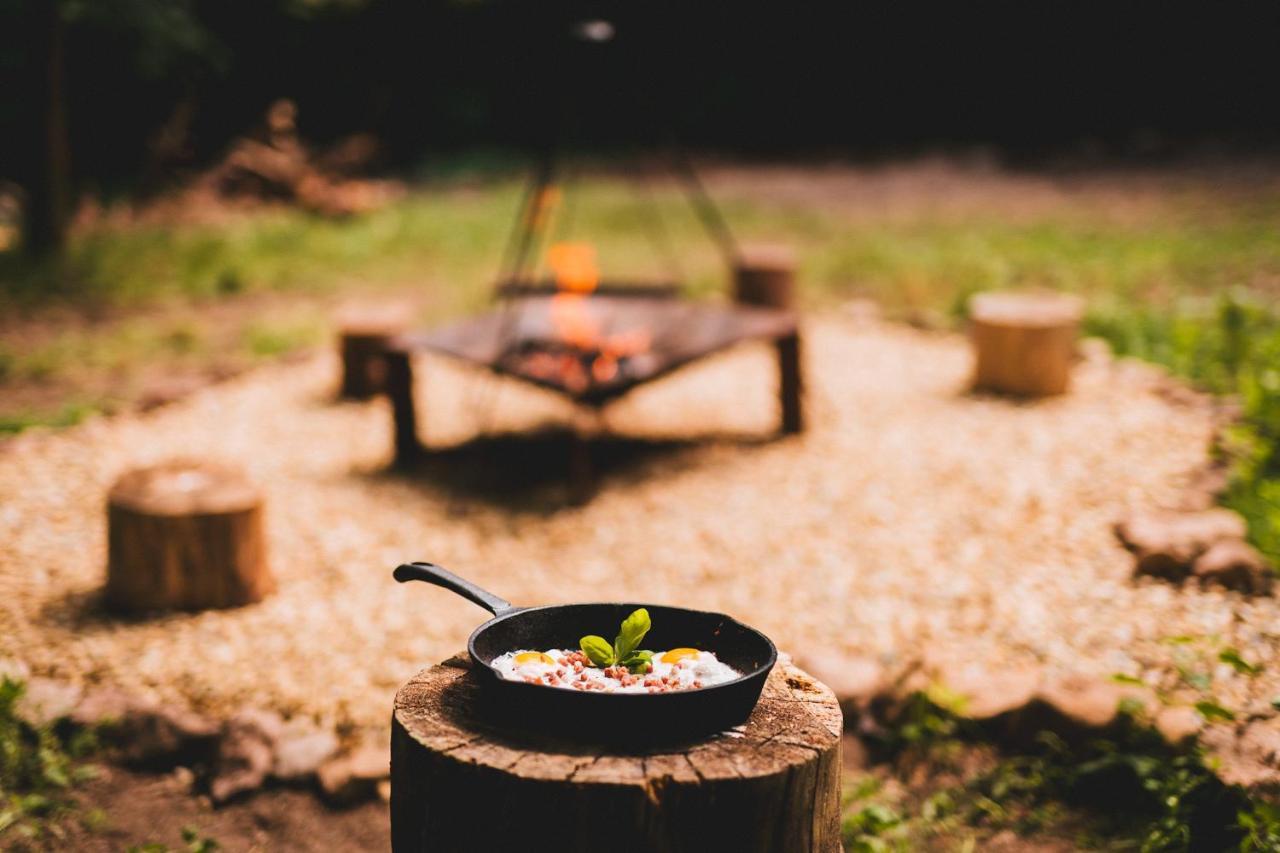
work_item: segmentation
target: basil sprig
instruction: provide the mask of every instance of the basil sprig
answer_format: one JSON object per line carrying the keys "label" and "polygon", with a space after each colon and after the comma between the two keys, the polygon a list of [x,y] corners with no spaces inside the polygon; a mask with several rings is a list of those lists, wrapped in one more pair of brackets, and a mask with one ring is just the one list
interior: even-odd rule
{"label": "basil sprig", "polygon": [[650,616],[644,608],[640,608],[629,615],[623,622],[615,641],[611,644],[601,636],[593,635],[583,637],[580,642],[581,651],[595,667],[604,667],[619,665],[625,667],[634,674],[644,674],[651,670],[653,652],[638,649],[640,643],[651,627]]}

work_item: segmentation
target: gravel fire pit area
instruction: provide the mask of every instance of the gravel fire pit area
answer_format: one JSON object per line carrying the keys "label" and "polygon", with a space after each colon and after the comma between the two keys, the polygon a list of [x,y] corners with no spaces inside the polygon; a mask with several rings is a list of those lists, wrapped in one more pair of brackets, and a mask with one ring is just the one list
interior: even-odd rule
{"label": "gravel fire pit area", "polygon": [[[640,440],[604,466],[600,491],[586,507],[563,504],[554,482],[529,485],[519,474],[521,454],[536,468],[548,445],[493,442],[514,460],[509,477],[472,478],[484,454],[452,453],[405,474],[388,472],[392,438],[385,401],[335,403],[339,364],[330,354],[265,368],[146,414],[100,418],[61,432],[33,431],[0,446],[0,656],[20,660],[32,673],[84,683],[105,683],[223,717],[244,706],[266,707],[342,728],[385,730],[395,689],[421,668],[454,653],[486,614],[441,591],[399,588],[390,575],[397,562],[422,558],[449,566],[518,604],[637,599],[728,612],[759,628],[802,662],[810,655],[874,660],[891,669],[917,662],[930,674],[1027,664],[1104,676],[1121,672],[1172,686],[1180,635],[1210,638],[1252,660],[1273,660],[1280,615],[1275,599],[1132,579],[1132,559],[1115,540],[1111,525],[1132,510],[1173,505],[1206,459],[1214,424],[1210,404],[1143,366],[1094,357],[1078,366],[1070,395],[1025,404],[965,392],[973,362],[963,338],[853,320],[815,318],[804,323],[809,427],[803,435],[762,442],[777,424],[771,349],[745,345],[631,394],[589,427]],[[103,612],[106,492],[123,471],[177,457],[192,457],[241,466],[264,492],[268,558],[279,590],[261,603],[228,610],[121,618]],[[436,448],[465,442],[477,433],[521,432],[575,417],[562,400],[428,356],[418,371],[423,440]],[[1215,690],[1225,705],[1252,707],[1280,691],[1280,667],[1248,679],[1219,666]]]}

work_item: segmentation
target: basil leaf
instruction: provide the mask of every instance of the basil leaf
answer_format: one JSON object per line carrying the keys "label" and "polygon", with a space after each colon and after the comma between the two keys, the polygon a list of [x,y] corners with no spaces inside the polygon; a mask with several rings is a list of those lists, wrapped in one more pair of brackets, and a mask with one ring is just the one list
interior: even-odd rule
{"label": "basil leaf", "polygon": [[616,660],[613,647],[604,638],[594,635],[589,635],[580,639],[580,647],[583,653],[595,667],[604,667],[612,665]]}
{"label": "basil leaf", "polygon": [[620,661],[626,659],[639,647],[640,643],[651,628],[650,618],[646,609],[640,608],[631,613],[623,622],[619,633],[615,641],[614,648],[616,659]]}
{"label": "basil leaf", "polygon": [[644,674],[648,672],[652,669],[651,659],[654,653],[650,651],[636,651],[620,663],[629,669],[634,674]]}

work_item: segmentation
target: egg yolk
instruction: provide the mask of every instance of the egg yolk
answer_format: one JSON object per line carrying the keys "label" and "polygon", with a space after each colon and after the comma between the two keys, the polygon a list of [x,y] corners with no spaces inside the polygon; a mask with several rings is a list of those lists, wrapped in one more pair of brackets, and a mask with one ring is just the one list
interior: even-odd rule
{"label": "egg yolk", "polygon": [[691,648],[676,648],[665,653],[660,659],[662,663],[675,663],[679,661],[691,658],[695,658],[700,654],[698,650]]}
{"label": "egg yolk", "polygon": [[535,662],[540,662],[547,665],[554,665],[555,661],[549,655],[539,652],[525,652],[515,656],[514,663],[518,665]]}

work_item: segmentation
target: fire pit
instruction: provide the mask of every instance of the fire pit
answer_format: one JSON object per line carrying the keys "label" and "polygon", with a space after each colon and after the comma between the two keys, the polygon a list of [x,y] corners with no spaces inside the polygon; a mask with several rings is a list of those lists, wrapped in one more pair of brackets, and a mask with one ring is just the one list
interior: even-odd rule
{"label": "fire pit", "polygon": [[[385,387],[393,405],[396,462],[402,464],[422,455],[413,398],[412,353],[426,351],[446,355],[564,395],[576,404],[598,408],[636,388],[700,358],[749,340],[773,341],[778,353],[782,433],[802,430],[799,340],[796,318],[788,305],[744,304],[749,299],[768,302],[755,288],[737,288],[744,303],[727,305],[682,300],[677,285],[601,282],[592,245],[567,239],[551,240],[563,194],[555,183],[555,161],[547,158],[533,176],[512,235],[497,289],[501,304],[492,311],[435,330],[399,335],[387,343]],[[738,246],[686,159],[674,163],[696,213],[739,281],[760,272]],[[586,449],[577,441],[568,465],[574,493],[583,497],[590,491],[590,465]],[[790,284],[790,269],[775,264],[767,269],[768,277]],[[788,286],[771,288],[768,293],[791,294]],[[671,248],[655,240],[655,256]],[[547,281],[539,274],[543,267],[551,273]]]}
{"label": "fire pit", "polygon": [[[584,298],[582,306],[605,329],[615,330],[618,335],[648,336],[647,346],[633,351],[613,352],[606,346],[583,347],[557,336],[552,322],[554,296],[529,296],[493,311],[427,332],[404,334],[392,339],[388,347],[387,389],[394,411],[396,463],[407,464],[425,452],[417,436],[417,417],[413,396],[412,353],[424,351],[446,355],[563,394],[575,403],[599,408],[642,384],[661,377],[700,358],[749,340],[773,341],[778,351],[781,432],[794,433],[802,430],[799,337],[795,315],[790,311],[733,305],[729,306],[689,302],[670,297],[600,292]],[[573,483],[576,492],[588,487],[589,483]],[[570,470],[583,471],[579,461]]]}

